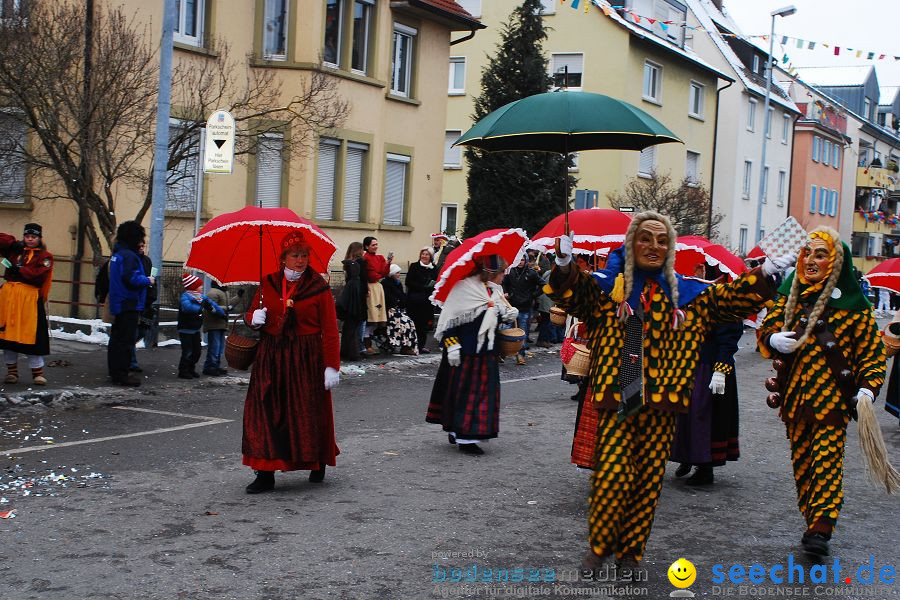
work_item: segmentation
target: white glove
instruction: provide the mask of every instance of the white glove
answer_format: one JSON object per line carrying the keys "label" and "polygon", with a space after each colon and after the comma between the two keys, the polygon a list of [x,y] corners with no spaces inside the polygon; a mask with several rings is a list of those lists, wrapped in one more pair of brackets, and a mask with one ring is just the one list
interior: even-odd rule
{"label": "white glove", "polygon": [[572,259],[573,243],[572,238],[567,235],[562,235],[557,238],[559,247],[555,257],[555,262],[558,266],[563,267],[571,263]]}
{"label": "white glove", "polygon": [[857,403],[861,401],[867,400],[874,404],[875,400],[874,393],[870,390],[866,388],[860,388],[857,393],[856,396]]}
{"label": "white glove", "polygon": [[461,361],[461,345],[456,344],[447,348],[447,356],[448,362],[450,366],[455,367],[459,366]]}
{"label": "white glove", "polygon": [[505,313],[501,314],[501,320],[507,323],[515,323],[519,313],[518,309],[514,307],[506,307]]}
{"label": "white glove", "polygon": [[251,326],[256,327],[264,325],[266,323],[267,313],[267,308],[254,310],[251,321]]}
{"label": "white glove", "polygon": [[779,256],[772,258],[767,257],[762,266],[762,273],[767,276],[773,275],[782,272],[796,264],[797,258],[796,253],[791,253]]}
{"label": "white glove", "polygon": [[709,384],[709,388],[713,395],[720,395],[725,393],[726,375],[719,371],[714,371]]}
{"label": "white glove", "polygon": [[331,390],[339,384],[340,378],[340,372],[330,367],[326,367],[324,373],[324,386],[326,390]]}
{"label": "white glove", "polygon": [[778,352],[782,354],[790,354],[796,350],[797,340],[793,339],[795,332],[791,331],[787,332],[780,332],[772,334],[769,340],[770,346]]}

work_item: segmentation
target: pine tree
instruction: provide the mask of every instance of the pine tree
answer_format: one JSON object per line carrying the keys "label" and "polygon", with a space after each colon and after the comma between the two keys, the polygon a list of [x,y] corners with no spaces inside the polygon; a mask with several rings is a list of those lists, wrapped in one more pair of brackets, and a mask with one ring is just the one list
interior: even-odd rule
{"label": "pine tree", "polygon": [[[467,147],[465,154],[468,167],[467,183],[468,195],[464,236],[469,237],[492,228],[520,227],[532,235],[562,211],[565,181],[564,157],[558,154],[537,152],[485,152]],[[475,101],[475,112],[473,117],[476,122],[491,112],[510,102],[550,90],[552,83],[542,45],[547,36],[541,15],[542,5],[541,0],[525,0],[513,12],[501,32],[501,41],[494,56],[482,71],[481,94]],[[575,179],[570,177],[570,184],[573,188]]]}

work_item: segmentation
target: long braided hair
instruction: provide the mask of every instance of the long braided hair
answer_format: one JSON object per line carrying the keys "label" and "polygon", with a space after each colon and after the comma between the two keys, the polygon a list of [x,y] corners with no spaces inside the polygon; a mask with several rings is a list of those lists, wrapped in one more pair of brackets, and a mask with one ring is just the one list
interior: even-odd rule
{"label": "long braided hair", "polygon": [[[677,234],[668,217],[653,211],[645,211],[635,215],[627,231],[624,244],[625,254],[624,279],[624,299],[625,303],[633,291],[634,281],[633,274],[635,265],[633,248],[634,238],[639,227],[645,221],[653,220],[661,222],[666,228],[668,236],[668,244],[665,264],[663,268],[671,293],[671,299],[673,306],[673,311],[678,312],[679,290],[674,267],[676,255],[676,242]],[[619,318],[623,323],[627,321],[628,315],[625,311],[619,311]],[[675,328],[679,325],[676,321]]]}
{"label": "long braided hair", "polygon": [[[829,248],[831,270],[828,276],[821,285],[819,295],[813,307],[803,334],[797,341],[798,348],[808,339],[825,308],[837,284],[844,261],[844,250],[838,232],[828,226],[819,226],[810,233],[810,237],[825,241]],[[799,286],[807,281],[800,282],[804,279],[802,266],[809,252],[805,247],[798,258],[795,272],[789,295],[786,301],[784,311],[784,322],[781,331],[786,332],[792,330],[791,325],[792,317],[801,296]],[[815,292],[818,285],[814,285],[804,292]]]}

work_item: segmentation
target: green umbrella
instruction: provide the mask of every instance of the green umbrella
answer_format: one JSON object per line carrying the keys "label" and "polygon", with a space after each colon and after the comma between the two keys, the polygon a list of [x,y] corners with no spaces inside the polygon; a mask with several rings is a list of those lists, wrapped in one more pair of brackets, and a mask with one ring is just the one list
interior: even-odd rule
{"label": "green umbrella", "polygon": [[[629,150],[639,151],[656,144],[682,141],[667,128],[646,112],[626,102],[601,94],[582,92],[559,91],[533,95],[510,103],[492,112],[483,118],[457,140],[454,145],[467,145],[487,151],[539,151],[563,154],[594,149]],[[565,207],[566,215],[566,228],[568,232],[568,177],[565,177],[566,185]]]}

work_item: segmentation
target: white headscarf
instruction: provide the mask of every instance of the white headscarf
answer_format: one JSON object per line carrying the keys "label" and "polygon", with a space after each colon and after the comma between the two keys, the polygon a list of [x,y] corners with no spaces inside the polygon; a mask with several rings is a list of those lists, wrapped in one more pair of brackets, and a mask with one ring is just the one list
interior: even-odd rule
{"label": "white headscarf", "polygon": [[[460,281],[454,285],[443,305],[435,333],[435,339],[441,339],[446,330],[474,321],[483,313],[486,313],[479,328],[476,347],[480,350],[486,341],[488,350],[493,349],[495,334],[499,319],[506,310],[506,305],[501,299],[503,292],[502,287],[492,282],[482,282],[477,274]],[[489,286],[492,291],[492,295],[487,294]]]}

